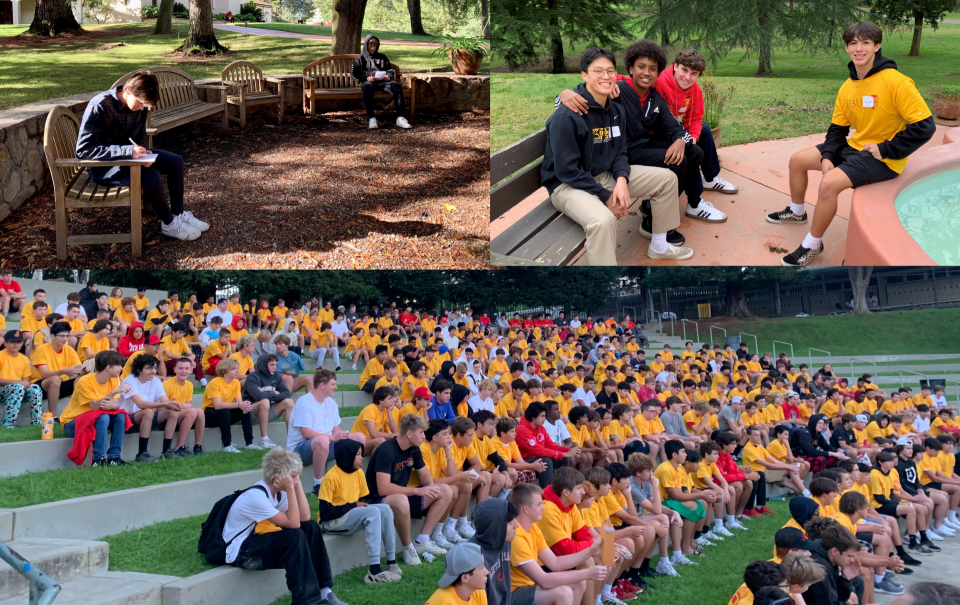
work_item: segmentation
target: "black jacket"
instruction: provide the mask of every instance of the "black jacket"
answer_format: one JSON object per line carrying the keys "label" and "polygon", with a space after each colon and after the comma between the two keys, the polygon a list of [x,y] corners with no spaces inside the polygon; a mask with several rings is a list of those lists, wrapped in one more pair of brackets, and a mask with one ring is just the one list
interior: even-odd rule
{"label": "black jacket", "polygon": [[821,434],[816,433],[816,425],[820,419],[826,420],[825,416],[821,414],[813,414],[810,419],[806,430],[802,429],[794,431],[790,437],[791,448],[794,454],[798,456],[819,457],[824,457],[828,456],[829,452],[834,451],[828,440],[824,438]]}
{"label": "black jacket", "polygon": [[469,541],[481,547],[485,566],[489,572],[486,588],[487,600],[488,605],[511,605],[511,544],[505,541],[507,529],[507,500],[490,498],[477,505],[474,514],[474,522],[478,531]]}
{"label": "black jacket", "polygon": [[[357,81],[362,82],[366,82],[367,77],[374,76],[377,71],[387,71],[391,70],[391,64],[388,58],[383,54],[379,52],[380,40],[375,36],[369,35],[364,38],[361,53],[354,58],[351,67],[351,75]],[[377,40],[377,51],[371,54],[368,49],[368,42],[372,39]]]}
{"label": "black jacket", "polygon": [[915,496],[918,492],[921,486],[919,480],[916,464],[913,460],[898,456],[897,465],[896,469],[899,475],[901,488],[911,496]]}
{"label": "black jacket", "polygon": [[608,99],[605,107],[599,105],[588,92],[580,93],[588,101],[588,113],[583,117],[561,105],[546,121],[547,140],[541,172],[541,181],[551,195],[562,184],[592,194],[605,203],[612,193],[593,178],[606,171],[611,171],[614,178],[624,177],[629,179],[630,167],[626,152],[627,139],[625,135],[626,117],[621,105],[614,100]]}
{"label": "black jacket", "polygon": [[853,588],[850,582],[839,574],[839,570],[830,562],[828,554],[819,540],[807,541],[802,548],[810,553],[811,559],[823,567],[826,574],[825,579],[809,587],[807,591],[801,594],[808,605],[838,605],[845,604],[848,600]]}
{"label": "black jacket", "polygon": [[[893,139],[878,144],[878,149],[882,158],[887,158],[896,160],[905,158],[919,149],[931,139],[936,130],[936,125],[932,116],[928,118],[906,125],[905,129],[896,134]],[[822,159],[827,159],[836,165],[840,157],[841,151],[847,143],[846,139],[851,127],[831,123],[827,132],[821,153]],[[878,51],[876,55],[873,68],[866,74],[865,79],[885,69],[897,69],[897,65],[893,60],[883,56]],[[859,80],[855,66],[851,60],[848,65],[851,80]]]}
{"label": "black jacket", "polygon": [[270,373],[268,367],[269,360],[267,355],[261,355],[255,365],[255,370],[249,374],[244,386],[244,394],[253,402],[267,399],[271,405],[291,397],[289,390],[284,383],[279,372]]}

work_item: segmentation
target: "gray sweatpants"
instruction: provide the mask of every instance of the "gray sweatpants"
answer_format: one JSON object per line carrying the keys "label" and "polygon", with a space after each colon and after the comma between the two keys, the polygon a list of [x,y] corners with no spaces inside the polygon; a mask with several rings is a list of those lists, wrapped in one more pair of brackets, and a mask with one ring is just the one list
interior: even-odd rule
{"label": "gray sweatpants", "polygon": [[394,560],[396,555],[396,536],[393,511],[388,504],[371,504],[366,507],[356,507],[341,517],[331,521],[325,521],[320,525],[327,533],[343,535],[350,535],[364,529],[370,566],[380,563],[381,538],[385,549],[386,560]]}

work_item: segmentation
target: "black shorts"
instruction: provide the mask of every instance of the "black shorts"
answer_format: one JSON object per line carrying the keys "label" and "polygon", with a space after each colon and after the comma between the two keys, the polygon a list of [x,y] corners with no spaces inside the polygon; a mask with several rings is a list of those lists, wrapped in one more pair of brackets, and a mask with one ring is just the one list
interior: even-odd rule
{"label": "black shorts", "polygon": [[856,537],[863,547],[869,547],[869,552],[872,552],[872,541],[875,534],[868,532],[856,532]]}
{"label": "black shorts", "polygon": [[926,484],[926,486],[923,486],[928,490],[942,490],[942,483],[940,482],[934,482],[930,481],[932,482]]}
{"label": "black shorts", "polygon": [[534,605],[535,601],[536,585],[531,585],[518,588],[511,592],[511,603],[514,605]]}
{"label": "black shorts", "polygon": [[[426,510],[423,505],[424,503],[424,497],[412,495],[407,497],[410,513],[410,517],[416,519],[422,518],[424,513]],[[366,497],[360,500],[370,503],[383,503],[385,498],[381,496],[377,496],[375,497]]]}
{"label": "black shorts", "polygon": [[[74,389],[75,379],[70,379],[66,381],[62,381],[60,385],[59,396],[62,400],[62,398],[70,397],[73,393]],[[47,392],[43,387],[41,380],[34,383],[40,385],[44,398],[49,399]],[[59,413],[54,415],[59,416]],[[54,407],[56,407],[54,403]]]}
{"label": "black shorts", "polygon": [[898,517],[897,508],[900,503],[899,501],[888,500],[880,506],[876,511],[878,514],[893,517]]}
{"label": "black shorts", "polygon": [[[866,185],[890,180],[900,175],[868,152],[856,150],[847,143],[840,151],[840,158],[835,164],[850,180],[854,189]],[[817,149],[822,153],[824,144],[818,144]]]}

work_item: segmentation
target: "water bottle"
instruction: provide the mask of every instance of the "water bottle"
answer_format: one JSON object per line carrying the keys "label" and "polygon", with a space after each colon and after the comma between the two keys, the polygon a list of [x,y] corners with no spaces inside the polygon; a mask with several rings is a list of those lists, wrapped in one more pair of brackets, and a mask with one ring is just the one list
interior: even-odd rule
{"label": "water bottle", "polygon": [[42,415],[42,440],[49,440],[54,438],[54,417],[52,413],[49,412]]}

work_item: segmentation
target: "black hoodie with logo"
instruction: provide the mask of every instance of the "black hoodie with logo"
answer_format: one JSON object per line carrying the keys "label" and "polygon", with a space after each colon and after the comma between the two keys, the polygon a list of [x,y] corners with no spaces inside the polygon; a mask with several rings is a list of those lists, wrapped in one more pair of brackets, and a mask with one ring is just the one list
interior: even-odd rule
{"label": "black hoodie with logo", "polygon": [[[380,44],[380,39],[373,35],[368,35],[363,40],[361,53],[354,58],[351,67],[351,74],[354,79],[359,82],[366,82],[368,77],[375,76],[377,71],[388,71],[392,69],[389,59],[383,54],[379,52]],[[368,42],[372,39],[377,41],[377,50],[372,55],[368,49]]]}
{"label": "black hoodie with logo", "polygon": [[626,153],[627,141],[625,134],[626,116],[620,104],[608,98],[605,106],[601,106],[585,89],[580,94],[588,103],[587,115],[582,116],[561,105],[546,121],[547,140],[541,172],[541,181],[551,195],[562,184],[590,193],[606,203],[612,193],[593,178],[606,171],[611,171],[614,178],[629,178],[630,168]]}
{"label": "black hoodie with logo", "polygon": [[484,560],[484,565],[489,571],[486,587],[487,601],[488,605],[511,605],[511,544],[505,541],[507,528],[507,501],[499,498],[489,498],[477,506],[474,512],[474,523],[478,532],[468,541],[480,545]]}

